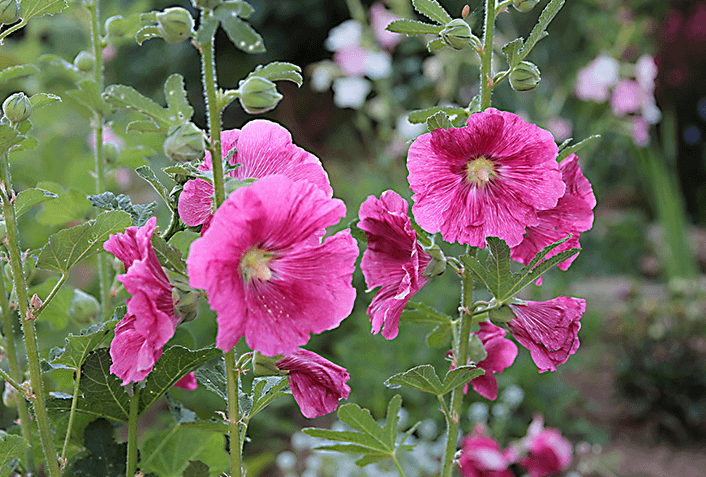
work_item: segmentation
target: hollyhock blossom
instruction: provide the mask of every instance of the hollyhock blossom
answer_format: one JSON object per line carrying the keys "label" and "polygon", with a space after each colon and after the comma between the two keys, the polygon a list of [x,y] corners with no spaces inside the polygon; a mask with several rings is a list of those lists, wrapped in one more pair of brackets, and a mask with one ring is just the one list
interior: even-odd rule
{"label": "hollyhock blossom", "polygon": [[399,19],[399,17],[389,10],[384,7],[381,3],[374,3],[370,9],[370,24],[377,42],[383,47],[389,50],[391,50],[403,40],[403,36],[386,30],[386,27],[393,21]]}
{"label": "hollyhock blossom", "polygon": [[621,117],[628,113],[634,113],[639,110],[644,100],[646,95],[637,81],[631,80],[621,80],[616,86],[612,93],[610,101],[614,116]]}
{"label": "hollyhock blossom", "polygon": [[381,332],[386,339],[393,339],[398,335],[400,317],[404,308],[413,295],[429,281],[423,274],[432,257],[417,243],[417,237],[407,213],[409,204],[393,190],[387,190],[381,195],[380,199],[370,195],[361,205],[359,214],[360,220],[358,227],[364,231],[368,240],[368,246],[363,255],[361,266],[369,291],[377,287],[381,287],[368,308],[373,334]]}
{"label": "hollyhock blossom", "polygon": [[193,390],[197,389],[198,385],[194,372],[190,372],[184,376],[173,385],[186,390]]}
{"label": "hollyhock blossom", "polygon": [[[572,248],[579,247],[579,235],[592,227],[594,218],[593,209],[597,203],[591,185],[582,173],[578,164],[578,157],[573,154],[562,160],[559,166],[566,189],[565,195],[559,199],[555,208],[538,212],[539,223],[533,226],[529,226],[521,244],[511,248],[511,258],[525,265],[529,264],[538,252],[547,246],[573,234],[571,238],[551,251],[545,258],[549,258],[561,252]],[[567,270],[576,257],[576,254],[559,264],[560,270]]]}
{"label": "hollyhock blossom", "polygon": [[153,217],[142,227],[130,227],[123,233],[111,235],[104,245],[104,249],[122,261],[127,272],[117,277],[131,296],[127,301],[127,313],[115,328],[115,337],[111,343],[110,352],[112,359],[111,372],[121,378],[123,385],[142,380],[150,373],[156,362],[161,356],[164,346],[173,335],[178,321],[175,315],[172,294],[172,287],[154,252],[151,242],[157,219]]}
{"label": "hollyhock blossom", "polygon": [[610,88],[618,81],[619,75],[619,65],[618,61],[607,55],[601,54],[585,67],[578,72],[575,88],[575,92],[578,98],[585,101],[592,101],[600,103],[607,101],[610,95]]}
{"label": "hollyhock blossom", "polygon": [[568,467],[571,463],[573,451],[571,442],[562,436],[561,432],[557,429],[549,428],[544,428],[542,416],[536,416],[528,428],[527,436],[523,440],[528,454],[518,463],[526,469],[532,477],[549,477],[557,474]]}
{"label": "hollyhock blossom", "polygon": [[288,377],[293,396],[305,417],[314,418],[337,410],[339,399],[347,399],[351,389],[346,383],[349,379],[349,374],[345,369],[308,350],[298,349],[293,353],[286,356],[275,364],[278,368],[289,372]]}
{"label": "hollyhock blossom", "polygon": [[417,138],[410,147],[408,155],[409,183],[414,195],[413,214],[418,224],[427,232],[435,233],[440,231],[444,240],[483,247],[487,236],[495,236],[505,240],[510,247],[518,245],[522,240],[526,227],[538,225],[538,211],[552,209],[566,190],[556,160],[558,149],[551,133],[525,121],[513,113],[491,109],[470,116],[467,127],[435,130]]}
{"label": "hollyhock blossom", "polygon": [[642,116],[633,118],[631,130],[633,140],[636,145],[640,147],[646,147],[649,143],[649,124]]}
{"label": "hollyhock blossom", "polygon": [[[500,373],[513,364],[518,352],[517,346],[511,341],[505,338],[506,330],[496,326],[489,322],[482,322],[480,325],[480,330],[476,333],[482,342],[487,353],[487,357],[478,363],[477,367],[485,370],[485,374],[476,378],[471,381],[474,390],[487,399],[493,400],[497,399],[498,389],[497,381],[494,375]],[[463,392],[467,392],[467,384]]]}
{"label": "hollyhock blossom", "polygon": [[463,439],[461,454],[459,461],[459,467],[461,474],[465,477],[514,477],[514,475],[508,467],[513,463],[509,454],[501,450],[498,443],[493,439],[483,434],[483,428],[479,426],[474,430],[474,434]]}
{"label": "hollyhock blossom", "polygon": [[[283,127],[276,123],[265,120],[256,120],[248,122],[241,130],[222,131],[221,137],[223,158],[235,147],[236,152],[230,161],[230,165],[241,164],[239,168],[229,173],[228,176],[241,180],[249,178],[260,178],[275,174],[282,174],[295,181],[304,181],[312,183],[320,189],[330,198],[333,193],[326,173],[317,157],[293,144],[291,134]],[[207,229],[211,219],[214,188],[212,184],[202,179],[194,179],[185,184],[179,199],[178,210],[182,221],[189,226],[204,225]],[[210,153],[207,151],[205,160],[199,169],[208,171],[212,169]]]}
{"label": "hollyhock blossom", "polygon": [[191,287],[207,290],[210,307],[217,312],[218,331],[216,344],[218,348],[228,352],[243,335],[252,349],[266,355],[289,354],[308,341],[310,333],[319,333],[337,327],[352,310],[356,293],[351,283],[358,248],[349,231],[343,231],[321,241],[325,227],[337,223],[345,214],[345,206],[341,200],[331,199],[315,185],[307,182],[294,182],[285,176],[275,175],[261,179],[249,186],[235,190],[218,209],[207,231],[191,244],[187,264]]}
{"label": "hollyhock blossom", "polygon": [[580,319],[585,310],[586,300],[561,296],[554,299],[542,302],[526,301],[526,305],[512,304],[508,305],[516,317],[507,324],[510,330],[517,341],[529,350],[532,358],[540,372],[555,371],[557,366],[566,362],[569,356],[575,353],[579,346],[578,332],[581,326]]}

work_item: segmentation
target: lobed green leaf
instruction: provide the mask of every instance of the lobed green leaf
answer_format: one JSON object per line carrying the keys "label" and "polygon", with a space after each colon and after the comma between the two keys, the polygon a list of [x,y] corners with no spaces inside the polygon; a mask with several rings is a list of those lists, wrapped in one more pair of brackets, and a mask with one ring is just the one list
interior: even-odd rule
{"label": "lobed green leaf", "polygon": [[33,110],[35,110],[56,102],[61,102],[61,97],[57,95],[48,93],[38,93],[33,95],[29,98],[32,105]]}
{"label": "lobed green leaf", "polygon": [[248,420],[267,407],[275,399],[288,393],[289,381],[287,377],[261,377],[253,379],[252,406],[247,417]]}
{"label": "lobed green leaf", "polygon": [[446,130],[450,129],[454,127],[448,115],[445,111],[439,111],[428,118],[426,122],[427,127],[430,132],[438,129],[442,129]]}
{"label": "lobed green leaf", "polygon": [[184,84],[184,78],[179,74],[172,74],[166,81],[164,87],[164,92],[168,107],[172,115],[172,119],[176,121],[183,122],[190,121],[193,116],[194,111],[188,100]]}
{"label": "lobed green leaf", "polygon": [[243,52],[252,54],[266,52],[264,42],[261,36],[247,23],[240,19],[234,9],[228,8],[220,8],[222,5],[214,11],[215,16],[220,22],[228,37],[234,45]]}
{"label": "lobed green leaf", "polygon": [[454,389],[469,382],[474,379],[485,374],[485,370],[472,365],[467,365],[465,366],[461,366],[449,371],[444,378],[442,389],[442,395],[452,391]]}
{"label": "lobed green leaf", "polygon": [[145,472],[152,472],[160,477],[182,477],[189,467],[191,461],[200,461],[206,464],[215,475],[219,475],[229,469],[230,462],[225,449],[226,443],[224,433],[191,428],[175,424],[173,427],[154,435],[145,441],[141,448],[141,470]]}
{"label": "lobed green leaf", "polygon": [[433,366],[427,364],[418,366],[405,372],[396,374],[385,381],[385,386],[394,389],[403,386],[429,393],[439,395],[443,395],[443,387],[442,383],[437,375]]}
{"label": "lobed green leaf", "polygon": [[59,196],[52,192],[39,188],[31,188],[23,191],[18,194],[14,203],[16,217],[19,217],[28,211],[33,207],[49,200],[55,199]]}
{"label": "lobed green leaf", "polygon": [[225,363],[221,360],[211,365],[200,368],[195,371],[195,376],[198,382],[204,386],[205,388],[221,397],[225,401],[227,402],[228,395],[227,390],[227,384],[225,367]]}
{"label": "lobed green leaf", "polygon": [[79,368],[87,358],[89,354],[104,342],[112,333],[119,320],[125,315],[125,307],[121,306],[116,309],[112,319],[103,323],[94,325],[80,331],[79,335],[69,334],[65,340],[65,345],[63,353],[60,357],[51,360],[51,364],[58,365],[56,364],[64,365],[75,370]]}
{"label": "lobed green leaf", "polygon": [[40,17],[46,15],[52,15],[62,11],[68,7],[66,0],[22,0],[21,5],[21,18],[26,21],[34,17]]}
{"label": "lobed green leaf", "polygon": [[0,124],[0,155],[5,153],[11,148],[16,145],[20,143],[25,137],[12,127],[7,124]]}
{"label": "lobed green leaf", "polygon": [[403,311],[401,317],[405,322],[416,323],[429,323],[437,325],[441,324],[443,325],[452,323],[454,319],[450,316],[440,312],[430,306],[420,302],[409,302]]}
{"label": "lobed green leaf", "polygon": [[295,64],[284,62],[272,62],[266,65],[260,65],[247,76],[259,76],[267,79],[271,81],[286,80],[293,82],[299,86],[301,86],[303,82],[303,78],[301,74],[301,68]]}
{"label": "lobed green leaf", "polygon": [[116,443],[113,436],[114,432],[113,424],[104,419],[98,419],[87,426],[84,432],[84,445],[86,450],[74,457],[69,467],[68,475],[84,477],[120,477],[125,475],[126,467],[127,443]]}
{"label": "lobed green leaf", "polygon": [[208,466],[202,462],[197,460],[198,461],[189,461],[189,466],[183,471],[182,477],[210,477],[210,470]]}
{"label": "lobed green leaf", "polygon": [[130,214],[134,226],[141,227],[152,217],[157,206],[156,201],[149,204],[132,204],[131,200],[127,195],[121,194],[116,197],[112,192],[106,192],[96,195],[90,195],[87,197],[93,206],[105,210],[121,210]]}
{"label": "lobed green leaf", "polygon": [[153,121],[162,129],[166,131],[169,127],[177,125],[181,122],[173,117],[170,112],[151,99],[146,97],[130,86],[116,84],[108,86],[103,94],[104,100],[115,107],[135,111],[149,118]]}
{"label": "lobed green leaf", "polygon": [[436,0],[411,0],[416,11],[432,20],[444,25],[450,22],[452,19],[450,15],[446,11]]}
{"label": "lobed green leaf", "polygon": [[164,238],[159,235],[154,234],[152,238],[152,244],[156,255],[161,265],[166,268],[173,270],[179,273],[186,274],[186,265],[182,257],[182,254],[180,250],[167,243]]}
{"label": "lobed green leaf", "polygon": [[30,76],[40,71],[38,67],[32,64],[26,64],[24,65],[20,65],[10,66],[0,70],[0,84],[3,84],[15,79]]}
{"label": "lobed green leaf", "polygon": [[11,461],[23,453],[30,448],[30,446],[26,439],[21,436],[9,434],[0,431],[0,470],[7,469]]}
{"label": "lobed green leaf", "polygon": [[421,110],[417,110],[410,113],[408,119],[410,123],[424,123],[431,117],[441,111],[450,116],[456,115],[459,116],[467,116],[467,112],[464,108],[453,106],[436,106],[434,107],[428,108]]}

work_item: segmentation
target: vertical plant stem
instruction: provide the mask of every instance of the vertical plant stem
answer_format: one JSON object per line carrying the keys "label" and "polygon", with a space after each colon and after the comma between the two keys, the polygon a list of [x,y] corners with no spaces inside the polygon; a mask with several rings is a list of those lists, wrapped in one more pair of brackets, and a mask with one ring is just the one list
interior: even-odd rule
{"label": "vertical plant stem", "polygon": [[[470,271],[466,269],[462,275],[462,288],[460,322],[460,331],[458,334],[458,340],[454,344],[454,352],[458,366],[467,364],[468,359],[468,347],[473,317],[468,311],[472,310],[473,296],[473,282]],[[460,426],[460,415],[463,397],[463,386],[455,388],[452,392],[450,409],[446,416],[447,430],[447,439],[445,455],[442,464],[442,470],[441,477],[451,477],[453,469],[453,459],[456,452],[456,446],[458,434]]]}
{"label": "vertical plant stem", "polygon": [[133,393],[130,402],[128,428],[127,455],[127,468],[126,477],[132,477],[135,475],[137,468],[137,423],[139,399],[139,387],[136,382],[133,385]]}
{"label": "vertical plant stem", "polygon": [[[13,315],[10,307],[8,294],[5,284],[5,277],[4,262],[0,261],[0,307],[2,308],[3,322],[3,331],[5,339],[5,354],[8,360],[10,368],[10,375],[12,379],[19,383],[23,381],[16,349],[13,330]],[[29,442],[31,442],[30,428],[31,422],[24,397],[17,398],[17,409],[20,422],[22,436]],[[25,457],[27,468],[33,469],[33,452],[31,448],[27,450]]]}
{"label": "vertical plant stem", "polygon": [[73,397],[70,411],[68,424],[63,446],[62,448],[61,457],[60,457],[63,463],[66,458],[66,454],[71,435],[74,417],[78,399],[79,395],[79,391],[81,375],[81,365],[75,370],[75,381]]}
{"label": "vertical plant stem", "polygon": [[60,471],[55,448],[53,444],[49,421],[45,405],[42,379],[34,318],[30,313],[26,282],[22,266],[22,256],[19,240],[19,236],[14,207],[9,197],[12,193],[12,186],[9,165],[9,156],[6,151],[0,159],[0,173],[4,188],[0,188],[3,205],[3,214],[5,218],[7,235],[7,244],[14,284],[22,326],[29,369],[32,392],[31,400],[33,404],[43,450],[50,477],[60,477]]}
{"label": "vertical plant stem", "polygon": [[235,350],[233,348],[225,354],[225,360],[227,381],[228,399],[228,421],[230,444],[231,472],[231,477],[241,477],[241,448],[239,426],[239,412],[238,391],[239,371],[236,367],[235,361]]}
{"label": "vertical plant stem", "polygon": [[481,53],[480,91],[481,93],[481,112],[489,107],[491,103],[491,95],[493,87],[492,80],[492,66],[493,48],[494,26],[496,15],[496,0],[485,0],[485,23],[483,41],[483,49]]}

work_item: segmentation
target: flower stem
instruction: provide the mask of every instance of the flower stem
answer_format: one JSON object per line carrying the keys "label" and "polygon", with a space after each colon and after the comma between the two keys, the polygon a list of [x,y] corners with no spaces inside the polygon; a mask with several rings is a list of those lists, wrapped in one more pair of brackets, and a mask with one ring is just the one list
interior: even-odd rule
{"label": "flower stem", "polygon": [[2,199],[3,213],[6,222],[7,244],[15,290],[22,326],[29,369],[32,394],[31,400],[33,404],[43,450],[50,477],[60,477],[60,470],[54,446],[44,399],[44,394],[36,334],[34,317],[30,314],[26,282],[23,270],[19,236],[14,206],[9,196],[12,192],[12,186],[9,165],[9,154],[5,152],[0,160],[0,174],[4,187],[0,187],[0,195]]}
{"label": "flower stem", "polygon": [[70,439],[77,402],[79,395],[79,390],[81,375],[81,366],[79,365],[75,372],[75,379],[74,392],[70,411],[68,424],[60,459],[64,462],[66,458],[66,454],[68,446]]}
{"label": "flower stem", "polygon": [[137,423],[139,399],[139,386],[133,383],[133,394],[130,401],[128,429],[127,454],[127,469],[126,476],[132,477],[135,475],[137,468]]}
{"label": "flower stem", "polygon": [[492,80],[492,67],[493,47],[494,25],[496,14],[496,0],[486,0],[485,5],[485,25],[483,39],[483,49],[481,53],[480,91],[481,93],[481,112],[489,107],[491,103],[491,95],[493,87]]}
{"label": "flower stem", "polygon": [[61,277],[57,282],[53,288],[50,293],[43,302],[39,309],[37,309],[34,313],[35,318],[39,317],[39,316],[47,307],[51,302],[67,279],[68,275],[63,273]]}
{"label": "flower stem", "polygon": [[[458,334],[458,339],[454,344],[454,353],[459,366],[467,364],[468,359],[468,346],[473,319],[472,316],[465,311],[472,308],[473,298],[473,280],[470,270],[465,269],[462,275],[462,288],[460,322],[460,331]],[[447,432],[447,439],[445,455],[443,460],[441,477],[451,477],[453,469],[453,461],[456,451],[456,446],[460,425],[460,415],[463,397],[463,386],[455,388],[452,392],[449,412],[446,414]]]}
{"label": "flower stem", "polygon": [[233,348],[225,354],[225,360],[227,381],[228,401],[228,421],[230,444],[231,472],[231,477],[241,477],[241,448],[239,426],[239,409],[238,394],[239,374],[240,370],[236,368],[235,357],[235,350]]}

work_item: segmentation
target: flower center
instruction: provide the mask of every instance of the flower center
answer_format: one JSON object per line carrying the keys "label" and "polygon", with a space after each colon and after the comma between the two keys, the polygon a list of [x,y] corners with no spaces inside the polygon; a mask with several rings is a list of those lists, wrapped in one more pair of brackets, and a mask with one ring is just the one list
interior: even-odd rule
{"label": "flower center", "polygon": [[467,167],[467,181],[472,184],[475,184],[479,186],[483,186],[487,183],[496,175],[494,169],[494,163],[482,156],[468,162]]}
{"label": "flower center", "polygon": [[241,260],[240,267],[241,273],[246,282],[249,282],[256,278],[260,280],[267,281],[272,278],[272,273],[270,269],[267,265],[273,255],[257,248],[252,248],[244,254]]}

